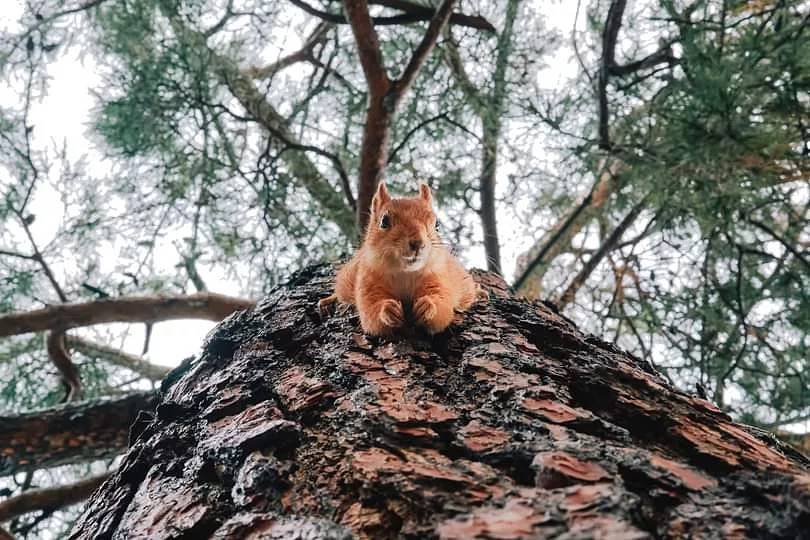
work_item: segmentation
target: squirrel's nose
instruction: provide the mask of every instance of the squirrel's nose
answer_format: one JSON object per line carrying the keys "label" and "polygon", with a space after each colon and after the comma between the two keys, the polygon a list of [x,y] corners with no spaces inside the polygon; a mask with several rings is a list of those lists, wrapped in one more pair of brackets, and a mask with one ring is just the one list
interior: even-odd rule
{"label": "squirrel's nose", "polygon": [[422,240],[410,240],[409,244],[411,249],[415,252],[417,252],[423,247],[423,243]]}

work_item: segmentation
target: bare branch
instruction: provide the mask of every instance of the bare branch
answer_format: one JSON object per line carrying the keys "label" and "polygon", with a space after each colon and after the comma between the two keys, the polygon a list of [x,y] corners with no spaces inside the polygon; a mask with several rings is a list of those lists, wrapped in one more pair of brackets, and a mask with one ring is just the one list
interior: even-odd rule
{"label": "bare branch", "polygon": [[[432,19],[435,12],[433,8],[402,0],[372,0],[367,3],[373,5],[379,5],[400,10],[405,13],[397,15],[382,17],[372,17],[371,20],[374,25],[405,25]],[[483,17],[479,15],[469,15],[461,13],[453,13],[450,18],[450,24],[472,28],[489,32],[494,32],[496,28]],[[336,24],[348,24],[349,22],[343,14],[332,13],[318,9],[302,0],[290,0],[291,3],[308,13],[325,21]]]}
{"label": "bare branch", "polygon": [[446,25],[449,19],[456,0],[444,0],[431,20],[428,28],[399,79],[395,83],[396,99],[399,100],[407,92],[428,56],[433,49],[443,29]]}
{"label": "bare branch", "polygon": [[327,23],[320,23],[314,30],[307,39],[303,47],[297,51],[281,58],[275,62],[263,67],[252,67],[245,71],[249,77],[256,79],[262,79],[269,78],[285,68],[299,62],[312,60],[312,51],[318,44],[323,43],[328,32],[333,26]]}
{"label": "bare branch", "polygon": [[98,358],[113,364],[130,370],[144,377],[153,381],[161,381],[171,370],[171,368],[154,364],[139,356],[127,353],[121,350],[75,336],[66,336],[66,343],[67,347],[74,351],[77,351],[87,356]]}
{"label": "bare branch", "polygon": [[777,234],[774,230],[763,223],[754,219],[749,218],[747,221],[770,236],[782,245],[809,269],[810,269],[810,262],[792,245]]}
{"label": "bare branch", "polygon": [[344,0],[344,8],[354,36],[358,54],[369,89],[372,96],[383,96],[388,92],[391,82],[386,72],[380,49],[379,39],[370,17],[366,0]]}
{"label": "bare branch", "polygon": [[537,295],[529,286],[529,279],[540,281],[543,272],[537,272],[546,266],[558,255],[564,250],[565,243],[571,239],[604,205],[618,186],[616,178],[621,168],[621,161],[614,160],[607,163],[607,159],[602,165],[602,170],[597,181],[583,200],[550,229],[537,245],[526,254],[527,262],[519,266],[523,267],[513,285],[514,289],[523,293],[527,293],[531,296]]}
{"label": "bare branch", "polygon": [[6,256],[10,257],[36,261],[36,257],[33,255],[28,255],[15,252],[6,250],[0,249],[0,256]]}
{"label": "bare branch", "polygon": [[82,386],[78,370],[72,361],[65,345],[65,332],[60,329],[56,329],[49,332],[46,342],[47,353],[51,361],[57,368],[68,390],[63,401],[71,402],[80,398],[82,391]]}
{"label": "bare branch", "polygon": [[646,202],[646,196],[643,200],[636,204],[605,240],[600,247],[589,259],[581,270],[562,294],[555,302],[563,310],[574,298],[578,290],[582,286],[604,257],[617,245],[625,231],[629,228],[636,219],[644,207]]}
{"label": "bare branch", "polygon": [[252,307],[256,303],[252,300],[231,297],[213,293],[199,293],[190,295],[168,295],[138,296],[104,299],[83,303],[62,304],[28,312],[16,312],[0,315],[0,337],[47,330],[58,328],[62,330],[110,322],[150,322],[190,318],[195,318],[219,321],[235,311]]}
{"label": "bare branch", "polygon": [[457,122],[448,116],[447,113],[442,113],[422,121],[408,131],[399,143],[390,153],[387,162],[391,163],[399,152],[416,132],[428,125],[441,120],[457,128],[480,141],[480,137],[468,128]]}
{"label": "bare branch", "polygon": [[106,473],[101,475],[85,478],[74,483],[47,488],[29,490],[0,502],[0,522],[7,521],[24,514],[41,510],[51,511],[78,503],[86,499],[109,477],[111,473]]}
{"label": "bare branch", "polygon": [[40,266],[51,284],[61,302],[67,302],[68,299],[55,277],[51,269],[45,260],[30,230],[29,224],[29,220],[23,215],[22,211],[14,209],[14,213],[16,214],[33,250],[33,255],[29,258],[37,262]]}
{"label": "bare branch", "polygon": [[14,45],[6,55],[9,56],[36,31],[45,25],[49,24],[62,17],[74,14],[91,9],[100,5],[108,0],[91,0],[72,8],[66,9],[61,11],[55,12],[49,15],[38,15],[36,23],[27,28],[17,39]]}

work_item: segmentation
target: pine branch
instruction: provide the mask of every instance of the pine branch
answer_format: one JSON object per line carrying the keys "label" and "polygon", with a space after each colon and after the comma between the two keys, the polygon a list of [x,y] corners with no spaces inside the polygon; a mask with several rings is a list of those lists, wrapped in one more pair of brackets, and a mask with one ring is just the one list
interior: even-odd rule
{"label": "pine branch", "polygon": [[253,300],[231,297],[214,293],[198,293],[189,295],[168,295],[136,296],[97,300],[92,302],[54,305],[42,309],[26,312],[13,312],[0,316],[0,337],[49,330],[56,328],[63,330],[103,323],[118,322],[151,322],[189,318],[193,318],[220,321],[232,312],[242,309],[247,309],[255,305]]}

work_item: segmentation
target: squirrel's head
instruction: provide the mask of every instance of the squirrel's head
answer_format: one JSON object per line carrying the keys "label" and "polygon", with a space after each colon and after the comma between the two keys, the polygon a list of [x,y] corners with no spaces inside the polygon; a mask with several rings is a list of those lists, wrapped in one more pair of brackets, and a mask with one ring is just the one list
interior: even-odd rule
{"label": "squirrel's head", "polygon": [[437,219],[432,207],[432,196],[430,188],[422,182],[419,187],[419,193],[416,197],[393,198],[389,195],[385,183],[381,181],[373,198],[364,244],[373,256],[377,257],[394,269],[402,271],[419,271],[426,265],[434,245],[440,242],[437,231]]}

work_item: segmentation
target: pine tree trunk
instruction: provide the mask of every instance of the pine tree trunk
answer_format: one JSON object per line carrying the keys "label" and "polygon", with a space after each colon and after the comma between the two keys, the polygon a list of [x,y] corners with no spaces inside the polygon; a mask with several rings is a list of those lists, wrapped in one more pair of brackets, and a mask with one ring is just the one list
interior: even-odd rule
{"label": "pine tree trunk", "polygon": [[251,310],[230,316],[210,335],[200,358],[173,374],[151,423],[139,422],[133,434],[134,441],[118,472],[97,491],[73,530],[72,538],[459,538],[795,538],[810,535],[810,477],[807,459],[763,434],[736,423],[710,403],[672,388],[648,365],[581,331],[546,305],[514,299],[492,274],[478,276],[491,293],[491,300],[473,308],[458,325],[432,340],[419,335],[393,342],[363,336],[353,311],[322,322],[316,314],[316,300],[328,294],[333,274],[326,266],[306,269]]}

